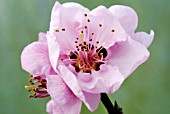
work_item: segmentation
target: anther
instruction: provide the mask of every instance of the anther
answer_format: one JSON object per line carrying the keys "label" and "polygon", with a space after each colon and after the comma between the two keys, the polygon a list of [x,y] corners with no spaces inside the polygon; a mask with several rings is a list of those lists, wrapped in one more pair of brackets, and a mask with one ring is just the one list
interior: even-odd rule
{"label": "anther", "polygon": [[82,31],[79,33],[80,37],[84,36],[83,35],[83,31]]}
{"label": "anther", "polygon": [[62,30],[63,31],[65,31],[64,27]]}
{"label": "anther", "polygon": [[100,41],[96,41],[97,45],[99,42]]}
{"label": "anther", "polygon": [[88,19],[87,22],[90,22],[90,19]]}
{"label": "anther", "polygon": [[89,41],[92,41],[92,39],[89,39]]}
{"label": "anther", "polygon": [[87,17],[87,14],[85,12],[84,16]]}
{"label": "anther", "polygon": [[102,24],[99,24],[99,27],[102,27]]}
{"label": "anther", "polygon": [[83,44],[86,45],[86,42],[84,40]]}
{"label": "anther", "polygon": [[78,43],[76,40],[75,43]]}
{"label": "anther", "polygon": [[56,28],[55,32],[59,32],[58,28],[57,30]]}
{"label": "anther", "polygon": [[94,33],[91,34],[94,35]]}
{"label": "anther", "polygon": [[86,29],[87,29],[87,26],[83,27]]}
{"label": "anther", "polygon": [[112,28],[111,32],[115,32],[114,28],[113,30]]}

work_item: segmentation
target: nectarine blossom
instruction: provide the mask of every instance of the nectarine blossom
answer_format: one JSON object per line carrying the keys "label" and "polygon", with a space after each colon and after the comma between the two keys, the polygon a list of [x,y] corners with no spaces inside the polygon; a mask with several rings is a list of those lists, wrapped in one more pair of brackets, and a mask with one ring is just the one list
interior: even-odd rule
{"label": "nectarine blossom", "polygon": [[[112,93],[119,89],[119,88],[123,82],[136,68],[147,60],[150,54],[147,49],[153,40],[154,33],[151,29],[150,35],[144,32],[139,32],[135,33],[135,30],[138,24],[138,18],[136,12],[131,8],[127,6],[117,5],[111,6],[108,10],[105,6],[100,6],[91,11],[88,9],[77,3],[65,3],[61,5],[59,2],[56,2],[53,8],[51,16],[50,28],[46,35],[41,33],[39,41],[31,44],[25,48],[21,56],[22,64],[23,69],[34,75],[34,77],[40,76],[41,77],[39,82],[41,86],[45,81],[45,85],[43,89],[44,94],[40,94],[36,91],[36,97],[41,97],[50,95],[52,99],[47,105],[47,111],[51,114],[76,114],[80,113],[81,107],[81,102],[83,101],[90,111],[94,111],[97,107],[100,100],[100,93]],[[33,86],[25,88],[29,89]],[[35,90],[40,90],[37,88],[32,91],[34,91]]]}
{"label": "nectarine blossom", "polygon": [[[138,20],[137,16],[135,12],[132,8],[125,6],[118,5],[112,6],[108,9],[104,6],[100,6],[95,9],[91,11],[84,7],[79,4],[73,3],[66,3],[62,5],[59,3],[57,1],[53,8],[51,18],[50,26],[50,30],[47,36],[47,40],[49,47],[49,51],[50,59],[52,66],[55,71],[59,70],[61,74],[63,79],[73,92],[77,90],[77,87],[79,87],[84,91],[95,94],[106,93],[112,93],[116,91],[120,86],[124,80],[141,64],[145,62],[148,58],[150,54],[147,48],[151,43],[154,35],[153,31],[149,34],[142,32],[136,33],[134,32],[137,26]],[[77,93],[74,94],[79,97]]]}

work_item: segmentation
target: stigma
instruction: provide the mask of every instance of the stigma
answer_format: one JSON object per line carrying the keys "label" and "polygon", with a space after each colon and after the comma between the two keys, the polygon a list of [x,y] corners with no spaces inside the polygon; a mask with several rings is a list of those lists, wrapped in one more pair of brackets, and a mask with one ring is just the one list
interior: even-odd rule
{"label": "stigma", "polygon": [[31,77],[29,81],[31,85],[32,86],[25,86],[25,89],[28,91],[33,91],[33,94],[28,96],[30,98],[44,98],[49,96],[48,92],[47,91],[46,83],[47,83],[46,79],[44,79],[40,76],[32,77],[32,74]]}

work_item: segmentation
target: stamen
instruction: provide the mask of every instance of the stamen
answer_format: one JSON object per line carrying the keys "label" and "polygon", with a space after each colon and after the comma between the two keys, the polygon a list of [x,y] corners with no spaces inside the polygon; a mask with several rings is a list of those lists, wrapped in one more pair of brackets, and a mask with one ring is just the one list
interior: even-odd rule
{"label": "stamen", "polygon": [[65,31],[64,27],[62,30],[63,31]]}
{"label": "stamen", "polygon": [[90,22],[90,19],[88,19],[87,22]]}
{"label": "stamen", "polygon": [[80,38],[81,37],[83,36],[83,32],[82,30],[79,34]]}
{"label": "stamen", "polygon": [[58,28],[57,30],[56,28],[55,32],[59,32]]}
{"label": "stamen", "polygon": [[94,35],[94,33],[91,34]]}
{"label": "stamen", "polygon": [[85,12],[84,16],[87,17],[87,14]]}
{"label": "stamen", "polygon": [[112,28],[111,32],[115,32],[114,28],[113,30]]}
{"label": "stamen", "polygon": [[[49,95],[47,91],[46,83],[47,83],[45,79],[43,79],[39,76],[35,77],[31,77],[29,81],[32,85],[33,86],[25,86],[25,89],[28,91],[32,91],[35,93],[33,95],[29,95],[29,98],[42,98],[50,96]],[[37,85],[34,85],[35,84]]]}
{"label": "stamen", "polygon": [[99,27],[102,27],[102,24],[99,24]]}

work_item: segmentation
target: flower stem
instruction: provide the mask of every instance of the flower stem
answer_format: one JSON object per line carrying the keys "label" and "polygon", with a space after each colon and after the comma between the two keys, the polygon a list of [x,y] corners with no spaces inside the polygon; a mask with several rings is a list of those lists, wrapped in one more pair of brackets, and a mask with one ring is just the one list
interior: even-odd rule
{"label": "flower stem", "polygon": [[119,108],[119,107],[116,101],[115,100],[115,104],[113,107],[113,105],[108,97],[106,93],[101,93],[101,100],[103,104],[107,110],[109,114],[123,114],[122,109],[123,108]]}

